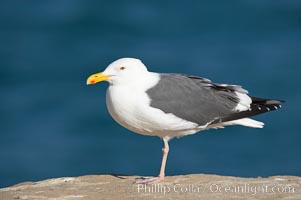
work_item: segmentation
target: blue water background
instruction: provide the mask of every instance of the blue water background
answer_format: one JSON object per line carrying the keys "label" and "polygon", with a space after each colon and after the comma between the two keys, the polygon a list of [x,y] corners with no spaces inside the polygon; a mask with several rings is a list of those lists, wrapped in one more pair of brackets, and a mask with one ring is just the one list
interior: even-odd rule
{"label": "blue water background", "polygon": [[170,151],[166,171],[166,175],[204,173],[248,177],[279,175],[301,175],[301,134],[300,130],[301,96],[300,86],[301,62],[301,1],[296,0],[186,1],[107,1],[65,0],[27,1],[3,0],[0,4],[0,142],[0,188],[25,181],[35,181],[55,177],[97,174],[157,175],[160,167],[162,142],[159,138],[142,136],[126,130],[113,121],[107,112],[105,101],[106,83],[98,84],[94,86],[85,86],[86,79],[90,74],[101,71],[111,62],[122,57],[139,57],[151,71],[162,72],[176,72],[206,77],[217,82],[243,85],[254,96],[287,100],[282,110],[254,117],[266,123],[265,129],[254,129],[243,127],[228,127],[221,130],[212,130],[179,139],[175,139],[170,142]]}

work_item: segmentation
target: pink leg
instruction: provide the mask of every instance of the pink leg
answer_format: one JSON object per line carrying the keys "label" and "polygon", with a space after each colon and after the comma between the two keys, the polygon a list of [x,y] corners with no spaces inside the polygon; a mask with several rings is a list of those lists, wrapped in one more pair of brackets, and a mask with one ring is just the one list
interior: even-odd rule
{"label": "pink leg", "polygon": [[169,150],[169,148],[168,141],[164,139],[163,138],[164,144],[164,148],[162,150],[163,154],[161,166],[160,173],[158,179],[159,177],[159,181],[158,182],[162,181],[163,179],[164,181],[165,173],[165,168],[168,154]]}
{"label": "pink leg", "polygon": [[154,178],[148,178],[141,180],[140,180],[135,183],[142,184],[148,184],[157,183],[163,181],[165,176],[165,170],[166,162],[169,150],[168,140],[167,140],[163,138],[164,144],[164,148],[162,150],[163,155],[162,160],[160,171],[160,173],[158,177]]}

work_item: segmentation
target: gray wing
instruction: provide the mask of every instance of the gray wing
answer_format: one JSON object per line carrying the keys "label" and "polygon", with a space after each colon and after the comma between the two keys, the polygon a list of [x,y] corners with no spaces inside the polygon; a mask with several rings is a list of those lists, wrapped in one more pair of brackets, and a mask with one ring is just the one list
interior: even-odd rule
{"label": "gray wing", "polygon": [[151,106],[162,110],[166,113],[171,113],[183,119],[196,123],[201,126],[208,124],[212,124],[230,121],[252,116],[279,109],[284,101],[280,100],[258,98],[254,97],[250,97],[252,100],[249,110],[239,112],[234,109],[236,107],[240,100],[236,93],[236,92],[246,94],[249,92],[238,85],[232,85],[212,83],[210,80],[200,77],[177,74],[160,74],[160,80],[157,85],[147,91],[147,93],[151,100]]}
{"label": "gray wing", "polygon": [[234,110],[240,100],[234,92],[247,93],[241,86],[233,85],[219,84],[213,83],[207,79],[199,77],[176,74],[160,74],[160,80],[157,85],[147,91],[147,93],[151,100],[151,106],[162,110],[166,113],[171,113],[181,118],[201,125],[205,125],[226,116],[236,113]]}

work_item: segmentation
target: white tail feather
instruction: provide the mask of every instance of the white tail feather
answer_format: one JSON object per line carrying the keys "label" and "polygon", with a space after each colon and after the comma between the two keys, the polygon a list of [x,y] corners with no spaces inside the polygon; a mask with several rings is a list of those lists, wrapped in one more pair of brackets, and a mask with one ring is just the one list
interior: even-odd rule
{"label": "white tail feather", "polygon": [[227,122],[223,123],[226,125],[239,125],[255,128],[263,128],[264,124],[263,122],[258,121],[248,118],[242,118],[244,119],[240,119]]}

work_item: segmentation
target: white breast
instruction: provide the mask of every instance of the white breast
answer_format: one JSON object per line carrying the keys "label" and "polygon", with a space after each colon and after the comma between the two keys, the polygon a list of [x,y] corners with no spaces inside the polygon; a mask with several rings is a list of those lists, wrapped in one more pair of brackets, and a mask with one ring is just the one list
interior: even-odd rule
{"label": "white breast", "polygon": [[148,79],[144,77],[143,84],[135,85],[112,85],[108,88],[107,93],[107,105],[109,112],[114,119],[116,121],[121,125],[130,130],[140,134],[146,135],[150,135],[162,137],[176,137],[188,134],[195,133],[196,131],[197,124],[179,118],[172,114],[167,114],[160,110],[156,108],[150,106],[151,101],[146,92],[150,88],[154,86],[159,80],[159,76],[153,72],[152,77]]}

